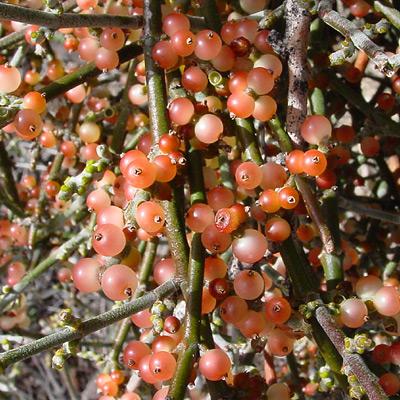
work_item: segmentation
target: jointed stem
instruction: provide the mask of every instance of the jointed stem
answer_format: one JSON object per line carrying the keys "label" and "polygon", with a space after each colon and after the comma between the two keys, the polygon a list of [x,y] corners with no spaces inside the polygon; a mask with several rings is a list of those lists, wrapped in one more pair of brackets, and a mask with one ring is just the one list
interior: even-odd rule
{"label": "jointed stem", "polygon": [[388,399],[379,383],[377,378],[368,368],[362,358],[359,354],[348,354],[344,345],[344,339],[345,337],[343,333],[336,325],[328,310],[324,307],[319,307],[316,311],[316,319],[338,351],[343,359],[343,365],[350,367],[352,373],[355,375],[359,382],[365,390],[370,400],[381,400]]}
{"label": "jointed stem", "polygon": [[398,29],[400,29],[400,11],[395,9],[394,7],[391,7],[387,5],[380,1],[374,1],[374,7],[379,13],[383,14],[388,21],[394,26]]}
{"label": "jointed stem", "polygon": [[[51,100],[71,89],[101,74],[102,70],[98,69],[94,63],[89,63],[75,71],[62,77],[39,91],[43,94],[47,101]],[[141,54],[143,50],[142,47],[135,44],[130,44],[118,51],[120,64],[130,60]],[[18,108],[9,108],[5,111],[9,111],[4,116],[0,118],[0,129],[13,120],[14,116],[18,112]]]}
{"label": "jointed stem", "polygon": [[[169,132],[169,125],[166,106],[167,102],[165,79],[164,71],[154,61],[151,53],[154,45],[160,36],[161,32],[161,3],[157,1],[144,0],[144,50],[146,69],[146,78],[148,94],[148,100],[150,124],[154,143],[157,144],[161,136]],[[176,265],[178,275],[183,277],[187,274],[189,254],[189,250],[185,233],[185,229],[180,217],[180,213],[177,201],[177,188],[173,186],[173,199],[169,201],[165,200],[160,202],[164,210],[166,218],[166,231],[171,253]]]}
{"label": "jointed stem", "polygon": [[296,185],[302,196],[308,212],[318,229],[320,234],[320,237],[324,247],[320,257],[324,270],[325,277],[328,283],[329,289],[335,288],[338,283],[343,280],[343,270],[339,256],[340,250],[337,248],[336,243],[329,227],[325,217],[322,212],[321,208],[315,195],[308,184],[305,179],[297,175],[295,178]]}
{"label": "jointed stem", "polygon": [[52,13],[5,3],[0,3],[0,14],[3,19],[42,26],[56,30],[62,28],[93,27],[115,27],[137,29],[142,26],[143,20],[142,16],[124,16],[104,14],[93,14],[63,13],[59,15]]}
{"label": "jointed stem", "polygon": [[343,198],[339,198],[339,207],[346,210],[371,218],[379,220],[385,222],[393,224],[400,225],[400,217],[398,213],[385,211],[384,210],[378,209],[371,207],[367,204]]}
{"label": "jointed stem", "polygon": [[[4,198],[4,205],[10,208],[15,214],[19,216],[23,216],[24,212],[21,206],[14,178],[12,172],[12,168],[11,161],[8,156],[3,140],[0,140],[0,179],[2,183],[2,195]],[[1,198],[0,201],[1,204]]]}
{"label": "jointed stem", "polygon": [[[145,288],[151,275],[156,254],[158,243],[158,238],[154,238],[147,242],[145,252],[141,264],[139,275],[139,285],[135,292],[133,299],[139,299],[145,292]],[[122,349],[124,343],[128,335],[132,323],[130,318],[127,318],[121,322],[115,339],[115,343],[112,350],[111,355],[111,362],[114,367],[118,367],[119,355]]]}
{"label": "jointed stem", "polygon": [[216,2],[215,0],[202,0],[201,3],[201,11],[203,15],[205,20],[206,26],[218,33],[220,32],[222,26],[220,17]]}
{"label": "jointed stem", "polygon": [[127,74],[127,80],[120,103],[120,113],[118,117],[117,121],[115,125],[111,144],[110,149],[113,153],[118,154],[122,151],[125,139],[127,132],[126,125],[130,114],[132,110],[131,103],[129,99],[129,90],[135,80],[135,71],[136,63],[131,60]]}
{"label": "jointed stem", "polygon": [[332,9],[333,0],[323,0],[319,2],[318,11],[320,17],[324,22],[347,38],[351,40],[356,48],[365,52],[371,60],[371,61],[375,63],[380,71],[390,77],[400,66],[399,60],[396,56],[388,57],[381,48],[371,41],[367,35],[357,28],[357,26],[352,22],[343,17],[337,12]]}
{"label": "jointed stem", "polygon": [[242,157],[244,161],[250,160],[260,165],[262,164],[262,159],[259,147],[256,138],[253,125],[249,120],[237,118],[235,120],[237,128],[237,134],[238,140],[242,148]]}
{"label": "jointed stem", "polygon": [[168,281],[143,296],[139,299],[133,300],[97,316],[84,321],[76,328],[68,326],[40,339],[34,341],[30,343],[0,354],[0,367],[3,370],[10,365],[39,353],[61,345],[67,342],[78,340],[90,334],[106,327],[129,316],[145,309],[152,305],[156,301],[165,297],[179,290],[181,280],[176,278]]}
{"label": "jointed stem", "polygon": [[400,124],[390,118],[382,112],[374,108],[371,104],[367,103],[361,94],[332,74],[329,74],[329,87],[335,92],[339,94],[346,99],[346,101],[359,111],[376,126],[379,126],[379,133],[383,136],[398,136],[400,133]]}
{"label": "jointed stem", "polygon": [[63,260],[75,251],[78,246],[84,241],[89,239],[91,235],[91,231],[93,227],[93,222],[88,227],[67,241],[48,257],[31,270],[22,278],[20,282],[13,287],[11,292],[7,293],[0,301],[0,312],[4,311],[8,304],[17,299],[20,294],[33,282],[42,274],[55,264],[58,261]]}
{"label": "jointed stem", "polygon": [[[170,389],[169,396],[173,400],[181,400],[185,397],[187,383],[190,373],[191,367],[198,354],[198,345],[200,341],[201,317],[202,297],[204,270],[205,250],[202,244],[200,233],[194,233],[192,239],[190,257],[189,255],[188,291],[188,299],[185,320],[185,330],[184,347],[181,352],[178,359],[177,370]],[[199,150],[190,149],[187,155],[189,163],[189,180],[191,192],[191,205],[201,202],[206,202],[203,174],[202,173],[202,158]]]}

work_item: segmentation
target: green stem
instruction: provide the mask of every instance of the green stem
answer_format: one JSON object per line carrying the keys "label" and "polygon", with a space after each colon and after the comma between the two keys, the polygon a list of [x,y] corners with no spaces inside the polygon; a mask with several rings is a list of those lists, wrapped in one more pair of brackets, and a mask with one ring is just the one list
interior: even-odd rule
{"label": "green stem", "polygon": [[290,139],[283,128],[280,119],[277,117],[275,117],[268,121],[268,124],[270,128],[275,135],[279,143],[281,150],[288,153],[292,151],[293,147]]}
{"label": "green stem", "polygon": [[58,261],[67,259],[76,249],[82,242],[90,238],[92,229],[93,221],[89,226],[89,227],[81,231],[66,242],[61,246],[47,258],[26,274],[19,283],[12,287],[12,291],[4,295],[4,296],[0,301],[0,312],[4,311],[8,304],[17,299],[20,294],[37,278],[51,267]]}
{"label": "green stem", "polygon": [[343,363],[343,359],[334,346],[327,335],[318,322],[314,316],[309,321],[311,325],[313,337],[318,347],[318,350],[327,364],[333,372],[337,381],[342,388],[347,391],[348,385],[346,377],[342,374],[341,370]]}
{"label": "green stem", "polygon": [[361,94],[352,88],[352,87],[335,76],[331,74],[329,77],[329,85],[332,90],[345,98],[347,102],[359,111],[368,119],[370,119],[374,126],[379,126],[379,131],[381,136],[396,136],[400,135],[400,124],[392,119],[382,112],[374,108],[371,104],[367,103]]}
{"label": "green stem", "polygon": [[220,151],[219,156],[219,169],[221,177],[221,181],[222,181],[224,186],[229,189],[234,190],[234,183],[230,169],[229,161],[227,156],[226,155],[223,151]]}
{"label": "green stem", "polygon": [[127,75],[127,80],[120,103],[120,113],[118,117],[117,121],[115,125],[110,148],[111,152],[116,154],[120,154],[123,149],[124,142],[127,134],[126,125],[128,118],[132,110],[131,103],[129,99],[129,89],[133,84],[136,78],[135,75],[135,70],[136,64],[133,60],[130,62],[129,69]]}
{"label": "green stem", "polygon": [[67,362],[64,364],[64,368],[60,371],[60,373],[67,389],[70,399],[71,400],[77,400],[79,399],[79,395],[76,388],[73,383],[73,382],[71,378],[71,372]]}
{"label": "green stem", "polygon": [[9,63],[9,65],[15,67],[19,67],[22,61],[25,57],[28,49],[28,45],[24,43],[17,48],[12,58]]}
{"label": "green stem", "polygon": [[300,378],[296,359],[293,353],[291,353],[286,357],[287,363],[289,367],[291,376],[292,377],[292,381],[295,387],[295,391],[297,395],[300,400],[304,400],[304,395],[302,392],[302,386]]}
{"label": "green stem", "polygon": [[[167,116],[167,100],[165,78],[164,70],[159,67],[152,58],[152,48],[161,36],[161,3],[158,1],[144,0],[144,51],[146,70],[146,79],[148,94],[148,103],[150,123],[151,130],[154,144],[158,143],[161,136],[169,132],[169,124]],[[172,257],[174,259],[178,276],[186,276],[187,272],[189,256],[189,247],[187,243],[184,225],[180,217],[180,208],[177,203],[178,191],[176,187],[173,187],[173,198],[169,201],[164,200],[160,202],[166,216],[166,233],[168,240]]]}
{"label": "green stem", "polygon": [[304,178],[303,178],[296,174],[295,181],[298,189],[302,196],[309,215],[317,227],[323,244],[323,250],[320,256],[321,263],[324,269],[324,273],[327,283],[329,289],[334,289],[338,283],[342,281],[344,277],[343,270],[340,257],[339,258],[340,248],[336,247],[335,241],[333,236],[320,207],[317,198]]}
{"label": "green stem", "polygon": [[195,344],[199,342],[200,338],[201,308],[204,271],[205,250],[201,242],[201,234],[195,232],[193,235],[191,247],[189,270],[189,287],[188,292],[189,296],[188,301],[188,312],[186,320],[187,338],[190,344]]}
{"label": "green stem", "polygon": [[158,245],[159,241],[157,237],[156,237],[147,242],[146,247],[142,261],[142,264],[140,269],[139,278],[139,282],[141,289],[137,291],[136,296],[139,297],[143,294],[145,290],[145,286],[146,286],[151,276],[155,259]]}
{"label": "green stem", "polygon": [[[188,288],[187,292],[188,294],[187,309],[185,319],[185,347],[180,354],[178,359],[177,368],[169,393],[169,397],[174,400],[183,400],[186,392],[187,384],[190,374],[191,368],[198,355],[198,345],[200,341],[201,321],[202,293],[203,288],[204,270],[205,250],[202,244],[200,233],[194,233],[192,237],[191,250],[189,258]],[[206,202],[206,198],[202,170],[202,159],[200,151],[192,148],[188,151],[187,157],[189,162],[189,180],[191,192],[191,205],[201,202]]]}
{"label": "green stem", "polygon": [[124,147],[124,151],[128,151],[132,149],[136,148],[137,145],[142,135],[148,132],[148,129],[143,127],[139,127],[129,134],[131,134],[131,135],[126,146]]}
{"label": "green stem", "polygon": [[221,30],[222,24],[221,25],[220,13],[219,11],[215,0],[203,0],[200,8],[201,12],[204,17],[206,25],[206,26],[214,31],[219,34]]}
{"label": "green stem", "polygon": [[190,148],[187,154],[188,166],[188,175],[191,190],[190,193],[190,201],[191,205],[198,203],[206,203],[207,200],[204,187],[203,166],[203,161],[201,151]]}
{"label": "green stem", "polygon": [[[138,299],[145,294],[146,286],[148,282],[152,272],[157,249],[159,241],[157,237],[147,242],[145,252],[141,264],[139,276],[139,285],[135,292],[133,299]],[[121,351],[130,329],[131,325],[131,318],[127,318],[121,322],[121,323],[115,338],[115,343],[113,347],[111,355],[111,359],[112,365],[116,368],[119,364],[119,355]]]}
{"label": "green stem", "polygon": [[24,30],[16,32],[13,32],[4,37],[0,39],[0,50],[7,49],[8,49],[17,44],[23,40],[24,40],[25,31]]}
{"label": "green stem", "polygon": [[111,362],[111,368],[116,369],[120,367],[119,362],[119,356],[122,350],[123,345],[127,337],[132,324],[130,317],[128,317],[121,321],[114,339],[114,345],[113,345],[110,358]]}
{"label": "green stem", "polygon": [[122,16],[106,14],[89,14],[67,13],[57,14],[14,5],[5,3],[0,3],[0,15],[4,19],[42,26],[56,30],[62,28],[93,27],[115,27],[137,29],[142,26],[143,20],[141,16]]}
{"label": "green stem", "polygon": [[[207,380],[207,385],[211,399],[212,400],[221,400],[221,393],[225,396],[222,398],[231,398],[232,388],[226,384],[225,380],[215,381],[211,381]],[[202,344],[206,346],[207,349],[214,349],[215,345],[208,315],[204,315],[201,320],[201,340]]]}
{"label": "green stem", "polygon": [[[88,82],[88,80],[101,74],[102,70],[98,69],[94,63],[89,63],[75,71],[62,77],[40,90],[46,99],[47,102],[53,99],[71,89],[83,83]],[[121,49],[118,53],[120,65],[136,57],[142,53],[143,49],[142,47],[135,44],[130,44]],[[14,116],[18,112],[18,108],[7,108],[4,116],[0,118],[0,129],[13,120]]]}
{"label": "green stem", "polygon": [[171,400],[184,400],[187,388],[187,384],[191,373],[191,368],[197,357],[198,351],[198,343],[193,343],[188,346],[180,353],[176,368],[176,372],[172,383],[168,393],[168,398]]}
{"label": "green stem", "polygon": [[385,211],[380,209],[378,209],[371,207],[367,204],[363,204],[363,203],[343,198],[340,198],[338,202],[339,207],[346,210],[371,218],[379,220],[384,222],[393,224],[400,225],[400,217],[398,213]]}
{"label": "green stem", "polygon": [[21,205],[15,181],[12,172],[12,164],[10,160],[3,140],[0,140],[0,177],[3,182],[2,189],[4,199],[7,199],[7,204],[12,205],[12,211],[17,215],[21,217],[25,215]]}
{"label": "green stem", "polygon": [[314,274],[308,262],[304,253],[296,243],[292,237],[290,237],[280,244],[280,252],[285,265],[288,270],[288,272],[293,288],[295,296],[300,300],[305,300],[315,295],[318,289],[318,284]]}
{"label": "green stem", "polygon": [[263,163],[260,151],[252,124],[249,120],[237,118],[235,120],[237,128],[237,136],[242,148],[242,158],[245,160],[250,160],[260,165]]}
{"label": "green stem", "polygon": [[319,88],[317,87],[313,89],[313,90],[310,97],[311,103],[312,113],[318,115],[325,115],[326,113],[325,100],[323,91]]}
{"label": "green stem", "polygon": [[87,320],[82,322],[77,328],[69,326],[58,330],[51,334],[27,344],[0,354],[0,365],[3,371],[8,366],[42,352],[61,345],[64,343],[78,340],[92,333],[102,329],[133,314],[137,313],[149,307],[156,301],[178,291],[181,281],[177,278],[168,281],[149,292],[140,298],[126,303]]}

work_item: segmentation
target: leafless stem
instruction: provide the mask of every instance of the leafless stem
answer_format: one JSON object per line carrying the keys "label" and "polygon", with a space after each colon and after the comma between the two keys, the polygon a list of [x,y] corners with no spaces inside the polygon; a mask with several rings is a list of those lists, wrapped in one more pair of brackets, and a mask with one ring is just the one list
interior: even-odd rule
{"label": "leafless stem", "polygon": [[339,353],[343,358],[343,366],[347,366],[356,377],[361,386],[365,389],[367,395],[370,400],[381,400],[388,399],[378,381],[377,377],[369,370],[361,356],[358,354],[352,354],[347,352],[345,348],[344,341],[345,337],[342,331],[338,328],[326,307],[319,307],[316,311],[316,317],[319,323]]}
{"label": "leafless stem", "polygon": [[378,209],[372,207],[368,204],[364,204],[364,203],[343,198],[339,198],[339,207],[346,210],[375,219],[383,221],[389,223],[393,224],[400,225],[400,217],[397,213],[385,211],[378,208]]}
{"label": "leafless stem", "polygon": [[286,22],[286,28],[285,41],[287,49],[288,59],[289,87],[288,94],[288,108],[286,122],[286,126],[287,132],[295,145],[300,146],[304,145],[304,141],[301,136],[299,130],[301,124],[306,116],[307,108],[307,92],[308,88],[307,81],[307,49],[310,24],[311,17],[305,6],[301,0],[287,0],[285,12]]}
{"label": "leafless stem", "polygon": [[397,56],[388,57],[383,50],[371,40],[352,22],[343,17],[337,12],[332,9],[333,0],[321,0],[318,7],[318,12],[321,19],[328,25],[340,33],[346,38],[351,40],[356,48],[365,52],[371,60],[377,66],[380,71],[389,77],[393,76],[395,70],[399,68],[400,64]]}
{"label": "leafless stem", "polygon": [[89,14],[63,13],[59,15],[49,12],[27,8],[1,2],[0,5],[0,17],[4,19],[43,26],[53,29],[80,27],[116,27],[136,29],[142,26],[143,20],[141,16],[120,16],[105,14]]}

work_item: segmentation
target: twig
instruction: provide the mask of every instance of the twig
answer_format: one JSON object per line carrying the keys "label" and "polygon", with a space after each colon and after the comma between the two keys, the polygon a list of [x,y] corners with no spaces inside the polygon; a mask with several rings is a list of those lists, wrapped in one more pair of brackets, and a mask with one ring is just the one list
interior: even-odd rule
{"label": "twig", "polygon": [[237,118],[236,117],[235,121],[237,129],[236,128],[236,133],[241,146],[244,160],[250,160],[260,165],[263,163],[261,155],[255,135],[254,128],[249,120]]}
{"label": "twig", "polygon": [[58,330],[52,334],[27,344],[0,354],[0,366],[3,371],[8,366],[37,354],[55,347],[67,342],[78,340],[90,334],[106,327],[131,315],[150,307],[154,302],[179,290],[181,281],[178,277],[168,281],[158,287],[140,298],[126,303],[87,320],[82,322],[77,328],[69,326]]}
{"label": "twig", "polygon": [[[213,381],[207,380],[207,384],[211,400],[235,399],[234,395],[236,391],[233,390],[232,387],[227,385],[226,381],[222,380],[217,381]],[[207,349],[211,349],[215,348],[215,344],[212,332],[208,315],[207,314],[202,317],[201,324],[201,334],[202,344],[206,346]]]}
{"label": "twig", "polygon": [[307,95],[308,85],[307,81],[308,77],[307,70],[307,48],[311,17],[304,3],[299,0],[287,0],[285,10],[286,24],[285,41],[287,49],[288,59],[288,72],[289,82],[287,108],[286,126],[286,130],[293,143],[297,146],[303,146],[305,142],[300,133],[300,126],[307,114]]}
{"label": "twig", "polygon": [[[71,89],[101,74],[102,70],[98,69],[94,63],[88,63],[77,70],[53,82],[39,91],[43,94],[47,101],[51,100]],[[143,52],[143,48],[135,44],[130,44],[121,49],[118,53],[120,64],[124,63],[138,56]],[[4,115],[0,118],[0,129],[12,121],[19,109],[17,107],[9,108],[0,108],[0,109]]]}
{"label": "twig", "polygon": [[396,180],[394,176],[390,170],[386,161],[383,155],[379,154],[376,158],[376,161],[379,168],[380,169],[380,173],[383,179],[387,182],[390,193],[390,194],[395,201],[395,205],[399,206],[400,202],[400,191],[397,184]]}
{"label": "twig", "polygon": [[[162,135],[169,132],[169,125],[166,106],[167,102],[165,79],[164,71],[154,62],[152,55],[152,48],[160,36],[161,32],[161,5],[158,1],[144,0],[144,50],[146,69],[146,80],[148,92],[148,98],[149,114],[151,130],[154,144],[157,144]],[[185,276],[187,273],[189,254],[184,225],[180,217],[180,211],[177,202],[177,193],[176,188],[173,184],[173,199],[169,201],[165,200],[159,202],[164,210],[166,218],[166,231],[171,253],[176,265],[178,276]]]}
{"label": "twig", "polygon": [[325,307],[318,307],[316,311],[316,318],[318,322],[330,339],[343,359],[343,365],[348,366],[356,377],[361,386],[365,389],[367,395],[370,400],[381,400],[388,399],[378,381],[377,377],[369,370],[361,356],[358,354],[351,354],[346,351],[344,343],[345,336],[341,330],[337,328],[336,324],[328,311]]}
{"label": "twig", "polygon": [[23,31],[19,31],[17,32],[13,32],[2,38],[0,38],[0,50],[7,48],[10,48],[16,44],[24,40],[24,36],[25,32]]}
{"label": "twig", "polygon": [[79,399],[79,395],[76,388],[73,383],[71,376],[71,372],[68,363],[64,363],[64,368],[60,371],[61,375],[66,387],[71,400],[77,400]]}
{"label": "twig", "polygon": [[46,271],[58,261],[66,259],[69,255],[73,253],[80,244],[91,236],[93,225],[95,220],[93,217],[92,220],[88,227],[77,234],[67,241],[48,257],[31,270],[22,278],[20,282],[15,285],[9,293],[5,294],[3,298],[0,301],[0,312],[4,311],[8,304],[17,299],[19,295],[23,292],[25,288],[31,284],[37,278]]}
{"label": "twig", "polygon": [[321,212],[317,199],[305,179],[297,175],[295,177],[295,181],[298,188],[301,193],[309,214],[311,218],[317,226],[319,230],[322,242],[323,242],[325,251],[329,253],[335,252],[335,244],[333,238],[324,218]]}
{"label": "twig", "polygon": [[[156,254],[158,243],[158,238],[154,238],[148,242],[147,241],[145,252],[142,261],[139,276],[139,285],[135,292],[133,299],[138,299],[145,293],[146,285],[151,275]],[[126,318],[126,319],[122,321],[118,329],[115,339],[113,348],[110,357],[112,365],[115,369],[119,364],[119,355],[121,351],[130,329],[132,323],[130,318]]]}
{"label": "twig", "polygon": [[[332,289],[343,279],[343,270],[341,266],[340,256],[340,249],[337,245],[337,241],[332,233],[325,217],[322,212],[319,204],[307,181],[297,174],[294,178],[298,189],[302,195],[305,204],[309,214],[316,225],[319,231],[324,247],[320,257],[329,288]],[[287,134],[282,127],[278,117],[275,117],[269,124],[276,136],[280,144],[283,151],[287,152],[291,151],[292,147]],[[300,124],[301,120],[296,123]]]}
{"label": "twig", "polygon": [[384,16],[392,25],[398,29],[400,29],[400,11],[394,8],[382,3],[381,1],[374,1],[374,6],[375,10],[379,12],[384,15]]}
{"label": "twig", "polygon": [[286,358],[288,366],[289,366],[290,372],[295,390],[298,395],[299,399],[305,400],[304,399],[304,395],[302,392],[302,387],[301,380],[299,374],[297,363],[296,359],[293,353],[290,353]]}
{"label": "twig", "polygon": [[0,177],[3,183],[2,188],[3,193],[2,193],[5,200],[5,206],[12,204],[12,211],[17,215],[21,217],[24,216],[24,211],[22,208],[18,194],[15,181],[12,172],[12,165],[10,160],[6,149],[3,140],[0,140]]}
{"label": "twig", "polygon": [[274,365],[274,357],[264,350],[263,352],[264,360],[264,377],[266,381],[267,385],[271,385],[277,382],[277,377]]}
{"label": "twig", "polygon": [[400,225],[400,216],[396,213],[394,213],[374,208],[360,202],[355,201],[347,199],[340,197],[339,200],[339,207],[346,210],[354,212],[358,214],[362,215],[385,222],[393,224]]}
{"label": "twig", "polygon": [[279,5],[279,6],[272,10],[267,10],[263,12],[263,15],[261,20],[259,23],[260,28],[264,28],[263,29],[267,28],[268,29],[275,25],[277,21],[283,17],[284,16],[285,6],[285,2]]}
{"label": "twig", "polygon": [[2,19],[37,25],[47,27],[56,30],[62,28],[93,27],[115,27],[137,29],[142,26],[143,20],[142,16],[122,16],[106,14],[89,14],[67,13],[63,13],[59,15],[52,13],[0,2],[0,15]]}
{"label": "twig", "polygon": [[[64,158],[64,157],[63,153],[58,153],[54,158],[47,180],[48,181],[52,181],[58,178],[59,173],[61,169]],[[42,214],[42,211],[46,201],[47,197],[45,190],[42,187],[40,193],[39,197],[38,206],[35,214],[38,216]]]}
{"label": "twig", "polygon": [[110,147],[111,152],[118,154],[122,151],[127,132],[126,125],[127,121],[132,109],[131,103],[129,99],[129,90],[135,80],[135,71],[136,63],[131,60],[127,74],[127,79],[126,83],[120,103],[120,113],[116,122],[113,133],[112,140]]}
{"label": "twig", "polygon": [[400,136],[400,124],[389,118],[387,115],[380,111],[375,109],[368,103],[364,100],[363,96],[341,80],[332,74],[329,74],[329,85],[331,89],[345,98],[347,102],[354,107],[369,119],[371,120],[374,125],[379,126],[380,130],[380,135],[385,136]]}
{"label": "twig", "polygon": [[[306,74],[307,64],[307,51],[310,23],[310,16],[304,5],[298,0],[287,0],[286,9],[286,34],[285,38],[288,49],[289,78],[288,97],[288,107],[286,121],[286,133],[277,123],[278,130],[277,134],[279,142],[285,145],[285,151],[289,151],[292,146],[283,137],[287,134],[295,145],[301,146],[305,143],[300,134],[301,125],[307,114],[307,78]],[[323,245],[323,250],[320,257],[329,289],[333,289],[343,278],[343,272],[339,255],[341,249],[337,247],[325,218],[322,212],[315,195],[306,181],[300,176],[296,174],[295,179],[296,185],[302,196],[309,214],[318,228]]]}
{"label": "twig", "polygon": [[[188,292],[189,293],[185,319],[185,324],[186,328],[184,341],[185,345],[180,354],[178,359],[177,368],[169,393],[169,397],[173,400],[183,400],[186,392],[187,382],[190,375],[191,367],[198,354],[198,345],[200,341],[201,318],[202,296],[204,269],[205,250],[201,241],[201,234],[194,233],[192,239],[190,257],[189,255]],[[187,155],[189,163],[189,180],[191,192],[191,205],[201,202],[206,202],[206,198],[202,170],[202,158],[199,150],[190,149]]]}
{"label": "twig", "polygon": [[337,12],[332,9],[333,0],[321,0],[318,6],[318,12],[321,19],[327,24],[347,38],[351,40],[356,48],[365,52],[371,60],[378,68],[380,71],[389,77],[393,76],[395,70],[399,68],[399,65],[396,56],[389,57],[373,42],[369,39],[367,35],[357,28],[357,26],[352,22],[343,17]]}
{"label": "twig", "polygon": [[220,32],[222,26],[220,17],[216,2],[215,0],[201,0],[200,4],[200,8],[204,18],[206,26],[211,29],[218,33]]}
{"label": "twig", "polygon": [[339,216],[338,196],[336,190],[332,189],[328,189],[324,191],[321,199],[322,201],[321,211],[324,216],[327,225],[333,242],[336,249],[339,249],[341,246],[341,235],[339,223],[340,223]]}

